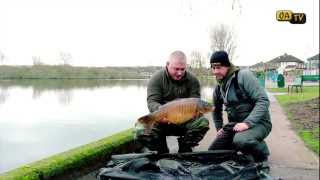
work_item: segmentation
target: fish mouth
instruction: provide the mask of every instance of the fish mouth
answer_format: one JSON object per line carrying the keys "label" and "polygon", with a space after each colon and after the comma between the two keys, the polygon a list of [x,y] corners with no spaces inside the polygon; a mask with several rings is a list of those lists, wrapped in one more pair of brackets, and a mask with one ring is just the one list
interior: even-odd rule
{"label": "fish mouth", "polygon": [[149,115],[147,115],[140,117],[138,120],[138,122],[145,124],[145,123],[149,123],[152,119]]}
{"label": "fish mouth", "polygon": [[151,130],[153,126],[154,122],[152,118],[153,117],[151,117],[148,115],[140,117],[137,121],[138,121],[137,125],[138,124],[143,127],[144,131],[145,136],[146,135],[150,135],[151,134]]}

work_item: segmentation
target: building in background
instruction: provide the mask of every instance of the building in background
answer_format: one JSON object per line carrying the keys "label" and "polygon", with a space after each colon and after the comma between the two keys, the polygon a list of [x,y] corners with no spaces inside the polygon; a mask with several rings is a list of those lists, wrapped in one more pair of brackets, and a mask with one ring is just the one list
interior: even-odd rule
{"label": "building in background", "polygon": [[304,69],[305,67],[305,62],[297,58],[296,57],[285,53],[286,54],[277,57],[267,62],[266,63],[266,69],[270,70],[275,69],[276,69],[278,73],[283,74],[287,72],[299,70],[300,71]]}
{"label": "building in background", "polygon": [[258,63],[257,63],[249,67],[250,70],[254,72],[259,72],[263,71],[264,73],[265,69],[265,63],[264,62],[260,62]]}
{"label": "building in background", "polygon": [[297,58],[296,57],[285,53],[286,54],[277,57],[271,60],[264,63],[265,62],[260,62],[249,67],[250,70],[258,72],[259,71],[265,71],[263,72],[275,70],[279,73],[283,73],[283,71],[288,71],[300,69],[304,69],[305,67],[305,62]]}
{"label": "building in background", "polygon": [[304,75],[319,75],[319,69],[320,65],[319,60],[320,62],[319,58],[319,54],[318,54],[316,55],[315,55],[307,59],[306,68],[304,71]]}
{"label": "building in background", "polygon": [[284,54],[279,56],[269,61],[265,62],[260,62],[249,67],[250,70],[255,72],[258,74],[264,73],[266,83],[268,87],[272,87],[270,83],[274,85],[278,80],[278,75],[281,74],[284,76],[286,82],[291,82],[293,81],[295,77],[302,75],[305,68],[305,62],[292,55],[286,54],[287,53]]}

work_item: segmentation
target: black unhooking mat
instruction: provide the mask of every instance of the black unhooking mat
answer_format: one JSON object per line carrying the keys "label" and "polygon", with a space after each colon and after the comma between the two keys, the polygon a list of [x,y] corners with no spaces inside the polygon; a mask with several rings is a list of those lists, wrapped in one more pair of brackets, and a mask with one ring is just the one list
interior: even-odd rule
{"label": "black unhooking mat", "polygon": [[137,154],[137,153],[118,155],[113,155],[108,163],[105,167],[100,169],[97,175],[97,180],[129,179],[134,180],[148,179],[153,180],[192,180],[240,180],[261,179],[268,180],[273,178],[261,170],[261,165],[254,163],[250,157],[238,154],[234,151],[226,150],[216,150],[214,151],[193,152],[187,153],[179,153],[157,154],[156,152],[152,152]]}

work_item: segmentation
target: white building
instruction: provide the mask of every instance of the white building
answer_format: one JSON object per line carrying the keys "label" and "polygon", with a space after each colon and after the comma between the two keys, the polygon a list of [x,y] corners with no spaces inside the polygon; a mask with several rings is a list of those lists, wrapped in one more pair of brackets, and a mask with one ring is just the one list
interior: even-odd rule
{"label": "white building", "polygon": [[289,55],[285,53],[286,54],[277,57],[267,62],[266,61],[266,65],[267,69],[275,69],[280,73],[282,73],[288,69],[304,69],[305,67],[305,62],[291,55]]}
{"label": "white building", "polygon": [[319,75],[319,66],[320,68],[319,60],[320,62],[319,58],[319,54],[316,55],[311,57],[307,59],[306,68],[304,71],[304,75]]}

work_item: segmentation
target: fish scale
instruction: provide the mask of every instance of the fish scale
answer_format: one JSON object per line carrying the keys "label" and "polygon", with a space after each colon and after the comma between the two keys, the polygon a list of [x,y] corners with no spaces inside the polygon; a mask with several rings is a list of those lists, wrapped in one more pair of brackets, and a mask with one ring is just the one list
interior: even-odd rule
{"label": "fish scale", "polygon": [[144,126],[147,132],[150,132],[153,125],[160,122],[165,118],[169,123],[176,124],[182,124],[206,113],[214,111],[212,105],[205,101],[200,99],[201,98],[182,98],[170,102],[160,107],[159,110],[144,116],[138,119],[138,122]]}

